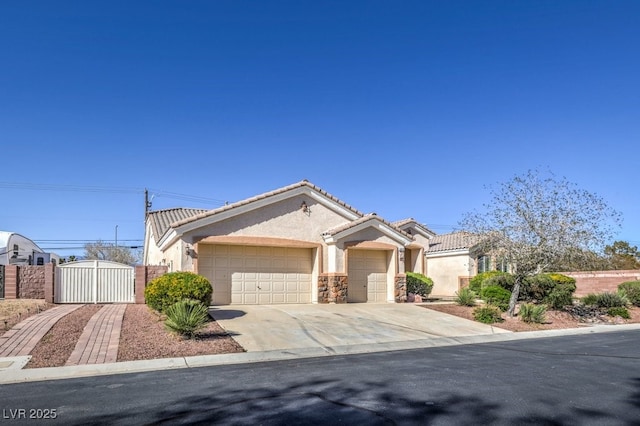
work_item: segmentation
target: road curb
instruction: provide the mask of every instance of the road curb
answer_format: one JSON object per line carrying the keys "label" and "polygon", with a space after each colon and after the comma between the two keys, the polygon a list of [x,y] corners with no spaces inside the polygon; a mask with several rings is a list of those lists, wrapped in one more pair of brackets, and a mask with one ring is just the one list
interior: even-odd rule
{"label": "road curb", "polygon": [[623,325],[596,325],[573,329],[566,329],[492,334],[455,337],[446,337],[387,343],[310,348],[212,355],[119,362],[114,363],[15,370],[4,370],[0,376],[0,384],[11,384],[28,382],[80,378],[85,377],[121,374],[140,373],[162,370],[241,364],[333,356],[431,348],[439,347],[500,342],[542,338],[635,330],[640,330],[640,324],[627,324]]}

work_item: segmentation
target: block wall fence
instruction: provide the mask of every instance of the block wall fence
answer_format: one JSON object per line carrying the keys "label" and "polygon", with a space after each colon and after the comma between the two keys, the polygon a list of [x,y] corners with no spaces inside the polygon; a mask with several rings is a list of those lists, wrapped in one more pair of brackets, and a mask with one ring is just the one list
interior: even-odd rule
{"label": "block wall fence", "polygon": [[[4,277],[5,299],[43,299],[50,303],[54,303],[55,289],[56,265],[50,263],[45,265],[6,265]],[[135,267],[135,303],[141,304],[145,304],[144,294],[144,290],[147,284],[152,280],[167,273],[169,267],[165,266],[151,266],[139,265]]]}

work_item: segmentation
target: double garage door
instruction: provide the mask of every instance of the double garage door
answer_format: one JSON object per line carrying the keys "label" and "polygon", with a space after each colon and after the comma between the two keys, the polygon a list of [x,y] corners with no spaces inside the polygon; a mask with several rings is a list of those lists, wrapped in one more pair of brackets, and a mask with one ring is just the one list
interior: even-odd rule
{"label": "double garage door", "polygon": [[212,303],[216,305],[227,304],[266,304],[311,303],[311,284],[313,264],[312,249],[304,248],[272,247],[221,245],[200,245],[198,256],[198,272],[209,279],[213,287]]}

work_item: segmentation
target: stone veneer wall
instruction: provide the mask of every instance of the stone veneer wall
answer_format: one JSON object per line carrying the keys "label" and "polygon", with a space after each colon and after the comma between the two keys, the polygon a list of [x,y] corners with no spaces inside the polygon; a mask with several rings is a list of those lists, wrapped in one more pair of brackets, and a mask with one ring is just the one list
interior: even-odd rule
{"label": "stone veneer wall", "polygon": [[348,289],[348,279],[346,275],[338,274],[324,274],[318,277],[318,303],[347,303]]}
{"label": "stone veneer wall", "polygon": [[406,274],[399,274],[395,276],[394,290],[395,290],[394,294],[396,303],[405,303],[407,300],[407,289]]}
{"label": "stone veneer wall", "polygon": [[45,297],[44,291],[45,287],[45,265],[21,265],[18,269],[17,298],[24,299],[44,299]]}

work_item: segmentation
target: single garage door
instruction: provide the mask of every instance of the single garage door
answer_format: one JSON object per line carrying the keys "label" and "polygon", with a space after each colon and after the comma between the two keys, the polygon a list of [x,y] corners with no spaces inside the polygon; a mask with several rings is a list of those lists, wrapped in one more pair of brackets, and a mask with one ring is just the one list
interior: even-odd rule
{"label": "single garage door", "polygon": [[199,273],[205,276],[212,282],[213,288],[212,303],[217,305],[224,304],[266,304],[311,303],[311,280],[313,264],[312,257],[312,249],[299,248],[222,245],[199,245],[198,264]]}
{"label": "single garage door", "polygon": [[348,249],[348,302],[387,302],[387,272],[388,266],[387,255],[387,251],[375,250],[362,250]]}

